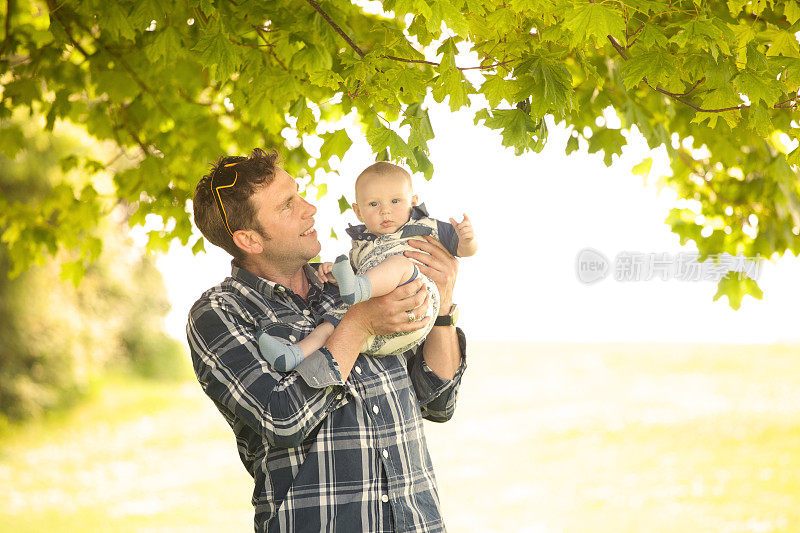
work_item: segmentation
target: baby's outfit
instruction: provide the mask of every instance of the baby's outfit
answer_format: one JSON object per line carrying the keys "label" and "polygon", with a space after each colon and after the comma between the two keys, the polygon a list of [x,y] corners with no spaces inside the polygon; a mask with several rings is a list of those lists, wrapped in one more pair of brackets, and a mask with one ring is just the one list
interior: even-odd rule
{"label": "baby's outfit", "polygon": [[[429,235],[439,240],[452,255],[456,255],[458,244],[458,237],[451,223],[429,217],[426,207],[422,204],[412,207],[409,221],[393,233],[378,236],[368,231],[365,225],[350,226],[345,230],[352,240],[350,260],[356,274],[361,275],[379,264],[389,256],[402,254],[406,251],[420,251],[407,243],[411,239]],[[426,316],[432,316],[426,328],[410,332],[370,337],[362,348],[361,352],[379,356],[398,355],[421,344],[432,328],[439,311],[439,294],[435,283],[415,268],[414,273],[409,281],[421,276],[430,297],[429,307]],[[332,312],[337,318],[341,318],[348,307],[344,305]]]}

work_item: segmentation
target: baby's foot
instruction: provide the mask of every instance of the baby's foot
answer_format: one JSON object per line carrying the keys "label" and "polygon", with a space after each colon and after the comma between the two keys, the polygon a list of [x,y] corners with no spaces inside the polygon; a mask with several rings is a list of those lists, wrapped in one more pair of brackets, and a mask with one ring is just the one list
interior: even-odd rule
{"label": "baby's foot", "polygon": [[369,299],[371,294],[371,285],[368,278],[364,275],[355,275],[351,267],[348,259],[345,255],[341,255],[336,260],[332,268],[335,277],[339,285],[340,294],[343,301],[348,304],[352,305]]}
{"label": "baby's foot", "polygon": [[261,333],[258,339],[259,348],[262,355],[273,368],[282,372],[288,372],[294,369],[303,360],[304,354],[298,345],[287,345],[266,333]]}

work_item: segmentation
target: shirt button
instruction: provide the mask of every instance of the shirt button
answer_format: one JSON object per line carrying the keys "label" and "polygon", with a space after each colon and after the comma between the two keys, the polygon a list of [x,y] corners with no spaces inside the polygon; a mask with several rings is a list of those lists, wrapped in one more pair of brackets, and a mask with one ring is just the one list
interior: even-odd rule
{"label": "shirt button", "polygon": [[384,458],[388,458],[389,454],[387,450],[385,448],[382,453],[382,454]]}
{"label": "shirt button", "polygon": [[309,310],[305,309],[307,310],[303,310],[303,314],[307,316],[311,314]]}
{"label": "shirt button", "polygon": [[381,498],[381,501],[385,503],[388,503],[389,499],[388,495],[383,494]]}
{"label": "shirt button", "polygon": [[343,394],[339,394],[334,398],[337,400],[341,400],[343,396],[341,395]]}
{"label": "shirt button", "polygon": [[289,338],[290,341],[292,342],[296,342],[296,337],[294,335],[290,335]]}
{"label": "shirt button", "polygon": [[373,412],[377,414],[379,411],[379,409],[377,405],[376,405],[372,407]]}
{"label": "shirt button", "polygon": [[355,366],[355,371],[359,374],[363,373],[362,372],[361,368],[359,366]]}

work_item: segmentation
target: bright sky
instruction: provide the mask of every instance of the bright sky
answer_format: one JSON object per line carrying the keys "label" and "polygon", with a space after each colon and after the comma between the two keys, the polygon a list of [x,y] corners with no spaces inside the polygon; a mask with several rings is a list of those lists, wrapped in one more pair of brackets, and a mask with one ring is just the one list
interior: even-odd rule
{"label": "bright sky", "polygon": [[[461,310],[460,324],[471,339],[573,342],[715,342],[758,343],[800,340],[797,305],[800,300],[800,261],[790,255],[776,263],[764,262],[758,279],[765,296],[760,302],[746,295],[739,312],[729,308],[726,296],[713,303],[716,281],[656,280],[632,282],[615,281],[612,276],[589,286],[578,281],[575,258],[583,248],[594,248],[612,260],[620,252],[664,253],[695,252],[693,245],[681,246],[664,221],[677,198],[668,188],[659,193],[653,183],[666,158],[657,155],[649,185],[629,170],[647,154],[643,140],[606,169],[599,154],[574,153],[564,156],[565,130],[551,126],[549,143],[543,153],[515,157],[512,150],[501,146],[499,133],[473,125],[470,112],[451,113],[445,105],[430,102],[430,116],[437,137],[430,144],[436,175],[429,183],[420,175],[414,177],[415,189],[433,217],[446,220],[466,212],[472,221],[480,244],[477,256],[461,259],[455,299]],[[207,243],[208,253],[193,257],[189,250],[177,246],[158,260],[174,308],[166,320],[169,333],[183,340],[187,311],[202,291],[222,280],[230,271],[228,255]],[[343,194],[352,202],[354,177],[373,160],[373,154],[357,129],[348,130],[355,143],[340,166],[341,175],[327,175],[328,195],[317,202],[312,188],[307,196],[319,209],[316,226],[321,239],[323,260],[330,260],[350,249],[344,227],[357,222],[351,211],[340,216],[336,200]],[[331,227],[341,236],[339,241],[327,238]]]}

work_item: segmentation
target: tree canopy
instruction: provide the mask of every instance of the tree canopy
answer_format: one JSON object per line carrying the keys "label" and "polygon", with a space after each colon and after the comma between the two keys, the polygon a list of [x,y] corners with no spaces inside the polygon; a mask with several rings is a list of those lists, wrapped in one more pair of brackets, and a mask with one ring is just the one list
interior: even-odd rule
{"label": "tree canopy", "polygon": [[[164,250],[174,238],[201,251],[204,241],[192,231],[186,207],[198,179],[220,153],[244,153],[256,146],[279,148],[288,173],[312,177],[331,170],[332,157],[342,157],[353,142],[337,120],[353,113],[378,158],[400,161],[429,179],[435,174],[427,144],[435,134],[424,103],[427,95],[455,110],[469,108],[478,125],[500,131],[502,144],[520,153],[542,150],[548,139],[546,116],[572,130],[565,153],[585,146],[609,165],[637,130],[652,149],[663,146],[670,158],[671,174],[663,180],[687,201],[671,210],[667,222],[683,243],[695,241],[701,260],[722,252],[765,257],[800,252],[800,202],[797,103],[800,84],[800,50],[795,34],[800,28],[800,6],[796,1],[538,0],[385,0],[382,4],[341,0],[111,0],[6,0],[1,59],[0,150],[11,158],[26,147],[17,119],[22,113],[38,119],[50,131],[59,120],[82,124],[93,137],[112,143],[119,152],[105,161],[78,152],[61,160],[63,168],[113,177],[113,190],[98,190],[91,179],[80,187],[58,187],[37,205],[0,198],[0,230],[18,272],[43,254],[69,250],[78,255],[69,268],[79,269],[98,254],[97,221],[120,203],[132,206],[131,224],[141,224],[149,213],[163,217],[166,229],[150,233],[150,247]],[[744,293],[761,297],[755,281],[730,275],[720,282],[720,292],[737,308]],[[647,173],[652,160],[648,158],[633,170]]]}

